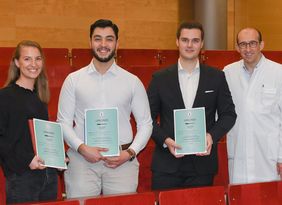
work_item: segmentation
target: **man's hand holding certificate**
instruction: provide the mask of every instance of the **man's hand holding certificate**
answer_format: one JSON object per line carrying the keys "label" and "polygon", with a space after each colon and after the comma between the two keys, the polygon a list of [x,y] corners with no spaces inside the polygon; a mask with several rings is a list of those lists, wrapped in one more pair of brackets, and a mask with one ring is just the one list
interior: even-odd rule
{"label": "man's hand holding certificate", "polygon": [[85,111],[85,144],[92,147],[105,148],[108,150],[105,152],[101,152],[101,155],[106,156],[119,156],[120,152],[119,147],[119,141],[118,112],[118,108],[106,108],[104,109],[89,109]]}
{"label": "man's hand holding certificate", "polygon": [[204,108],[193,108],[189,109],[184,109],[174,110],[174,125],[175,139],[175,143],[181,147],[181,149],[175,149],[175,155],[186,155],[193,154],[202,155],[207,153],[206,145],[207,145],[206,131],[205,110]]}

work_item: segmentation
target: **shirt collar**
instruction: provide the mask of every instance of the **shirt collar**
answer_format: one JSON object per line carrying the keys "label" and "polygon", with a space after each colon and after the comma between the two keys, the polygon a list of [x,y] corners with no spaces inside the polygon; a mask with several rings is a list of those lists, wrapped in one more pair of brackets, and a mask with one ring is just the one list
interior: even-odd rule
{"label": "shirt collar", "polygon": [[[253,72],[255,72],[261,68],[263,66],[261,66],[265,60],[265,55],[264,57],[263,53],[259,61],[256,65]],[[242,60],[242,67],[245,72],[249,74],[251,74],[248,70],[244,63],[244,60]]]}
{"label": "shirt collar", "polygon": [[[200,68],[199,60],[197,60],[197,62],[194,68],[193,67],[193,72],[190,74],[193,74],[197,72],[199,72]],[[182,72],[180,73],[187,72],[188,73],[182,66],[180,62],[180,59],[178,59],[178,72]]]}
{"label": "shirt collar", "polygon": [[[110,74],[117,75],[118,69],[118,67],[115,61],[114,61],[112,65],[110,67],[105,74]],[[88,72],[89,74],[94,73],[98,75],[99,74],[100,74],[97,70],[93,62],[93,60],[92,60],[88,67]]]}

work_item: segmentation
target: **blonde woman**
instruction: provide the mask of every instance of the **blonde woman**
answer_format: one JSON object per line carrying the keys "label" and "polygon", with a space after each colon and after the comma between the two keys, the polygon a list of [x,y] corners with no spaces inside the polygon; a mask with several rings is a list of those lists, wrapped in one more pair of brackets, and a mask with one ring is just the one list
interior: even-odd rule
{"label": "blonde woman", "polygon": [[0,91],[0,151],[1,163],[6,179],[6,187],[7,203],[14,203],[50,200],[56,199],[57,193],[57,170],[43,166],[44,162],[39,157],[34,155],[28,124],[28,119],[36,118],[48,120],[47,104],[49,100],[49,92],[43,53],[42,49],[38,43],[33,41],[22,41],[17,46],[11,60],[8,76],[5,86]]}

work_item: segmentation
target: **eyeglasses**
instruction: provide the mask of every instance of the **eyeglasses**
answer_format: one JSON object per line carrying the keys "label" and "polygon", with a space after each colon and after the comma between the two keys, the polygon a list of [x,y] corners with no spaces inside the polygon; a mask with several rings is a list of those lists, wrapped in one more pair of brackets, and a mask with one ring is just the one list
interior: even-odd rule
{"label": "eyeglasses", "polygon": [[238,47],[241,49],[246,49],[248,45],[250,48],[256,48],[258,46],[259,42],[257,41],[251,41],[249,42],[242,42],[238,43]]}

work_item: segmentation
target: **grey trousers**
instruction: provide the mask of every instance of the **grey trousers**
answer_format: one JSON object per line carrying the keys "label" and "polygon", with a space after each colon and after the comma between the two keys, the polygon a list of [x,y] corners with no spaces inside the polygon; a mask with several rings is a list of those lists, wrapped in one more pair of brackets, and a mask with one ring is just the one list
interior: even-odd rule
{"label": "grey trousers", "polygon": [[106,195],[113,194],[136,192],[138,184],[139,164],[138,160],[136,158],[132,161],[125,162],[125,163],[114,169],[104,166],[104,162],[102,161],[95,163],[91,163],[87,161],[77,152],[69,148],[68,155],[70,161],[68,165],[68,169],[65,171],[64,176],[66,191],[67,198],[72,198],[92,196],[96,196],[102,194]]}

